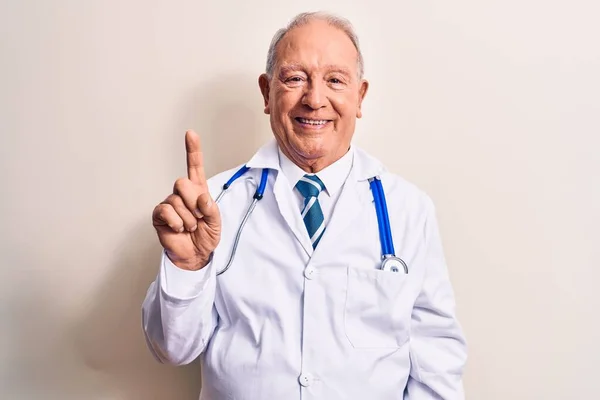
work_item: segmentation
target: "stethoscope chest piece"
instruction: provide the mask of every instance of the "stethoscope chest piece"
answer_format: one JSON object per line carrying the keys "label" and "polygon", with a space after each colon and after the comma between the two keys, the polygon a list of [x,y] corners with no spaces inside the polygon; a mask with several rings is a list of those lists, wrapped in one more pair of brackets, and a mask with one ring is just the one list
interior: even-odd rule
{"label": "stethoscope chest piece", "polygon": [[405,262],[398,257],[389,255],[384,257],[381,266],[381,270],[389,272],[404,272],[406,275],[408,272],[408,268]]}

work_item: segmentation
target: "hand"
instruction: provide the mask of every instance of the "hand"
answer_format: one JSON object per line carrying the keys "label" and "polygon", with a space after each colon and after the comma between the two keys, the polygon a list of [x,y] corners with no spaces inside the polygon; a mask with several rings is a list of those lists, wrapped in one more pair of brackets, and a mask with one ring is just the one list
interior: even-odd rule
{"label": "hand", "polygon": [[152,218],[160,242],[172,262],[180,268],[188,270],[199,270],[208,264],[210,256],[219,243],[221,234],[221,219],[218,207],[210,195],[205,175],[200,140],[199,136],[193,131],[187,131],[185,138],[187,157],[187,178],[180,178],[175,183],[173,191],[164,201],[155,207]]}

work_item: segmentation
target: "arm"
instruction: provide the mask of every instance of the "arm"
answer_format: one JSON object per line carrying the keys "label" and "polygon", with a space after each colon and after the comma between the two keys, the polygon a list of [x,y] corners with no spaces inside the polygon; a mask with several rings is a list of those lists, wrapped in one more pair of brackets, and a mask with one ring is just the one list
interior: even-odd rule
{"label": "arm", "polygon": [[405,400],[464,400],[464,393],[462,378],[467,356],[466,342],[455,314],[455,303],[453,291],[447,270],[433,204],[429,200],[429,209],[425,229],[424,264],[424,279],[420,294],[416,300],[412,315],[410,351],[411,370],[404,397]]}
{"label": "arm", "polygon": [[221,219],[218,207],[212,199],[204,171],[202,151],[199,136],[192,131],[187,131],[186,136],[186,148],[188,177],[179,179],[175,182],[173,193],[154,208],[152,220],[160,242],[164,250],[158,275],[150,287],[142,306],[143,329],[149,349],[160,362],[179,365],[191,363],[205,349],[217,323],[217,314],[214,307],[214,302],[216,287],[216,276],[212,262],[212,255],[220,240],[221,230]]}
{"label": "arm", "polygon": [[217,314],[214,308],[214,302],[216,283],[214,266],[211,262],[205,267],[197,271],[190,271],[179,268],[172,263],[163,251],[160,268],[157,278],[150,286],[142,306],[142,320],[144,333],[148,347],[159,362],[180,365],[191,363],[202,353],[208,343],[217,324]]}

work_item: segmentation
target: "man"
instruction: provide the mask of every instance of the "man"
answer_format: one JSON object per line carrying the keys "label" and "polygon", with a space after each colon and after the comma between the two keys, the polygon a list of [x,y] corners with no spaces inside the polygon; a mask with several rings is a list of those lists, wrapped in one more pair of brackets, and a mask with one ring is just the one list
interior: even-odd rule
{"label": "man", "polygon": [[[159,361],[182,366],[200,357],[202,365],[202,400],[377,399],[463,399],[462,375],[466,357],[465,343],[454,312],[454,299],[443,256],[433,205],[426,195],[407,182],[385,170],[378,161],[350,144],[369,84],[362,78],[363,62],[356,36],[347,20],[323,13],[300,14],[274,37],[268,55],[266,73],[258,78],[266,112],[269,116],[275,140],[261,148],[246,165],[250,169],[234,183],[218,204],[213,200],[236,168],[205,180],[199,137],[194,132],[186,132],[188,178],[177,180],[172,194],[154,209],[153,222],[164,250],[159,272],[143,303],[143,325],[149,348]],[[368,179],[379,175],[387,201],[393,242],[409,273],[380,270],[382,252],[375,203]],[[261,178],[268,172],[264,196],[245,225],[236,247],[236,235]],[[226,272],[220,275],[234,253],[235,257]]]}

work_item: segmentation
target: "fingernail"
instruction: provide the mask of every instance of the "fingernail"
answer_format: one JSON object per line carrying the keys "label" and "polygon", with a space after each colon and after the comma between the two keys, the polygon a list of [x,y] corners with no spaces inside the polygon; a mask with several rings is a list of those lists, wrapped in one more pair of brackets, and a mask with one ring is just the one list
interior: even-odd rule
{"label": "fingernail", "polygon": [[184,227],[183,226],[177,231],[180,233],[184,232]]}
{"label": "fingernail", "polygon": [[198,218],[202,218],[203,216],[203,215],[199,209],[196,209],[195,212],[196,217]]}
{"label": "fingernail", "polygon": [[190,232],[193,232],[197,229],[197,225],[193,226],[190,230]]}

